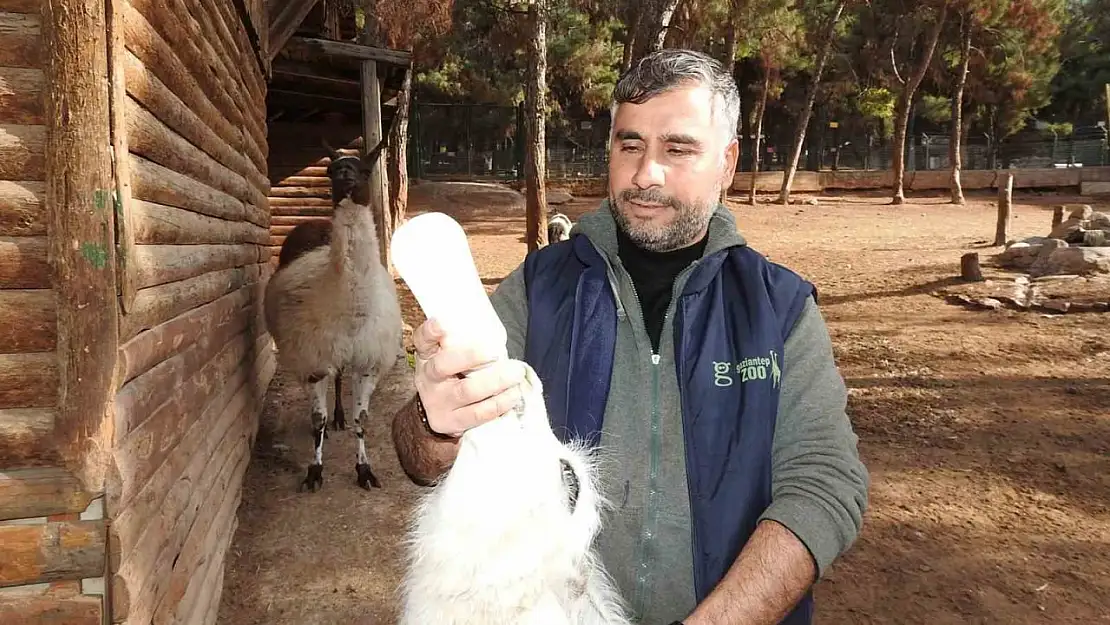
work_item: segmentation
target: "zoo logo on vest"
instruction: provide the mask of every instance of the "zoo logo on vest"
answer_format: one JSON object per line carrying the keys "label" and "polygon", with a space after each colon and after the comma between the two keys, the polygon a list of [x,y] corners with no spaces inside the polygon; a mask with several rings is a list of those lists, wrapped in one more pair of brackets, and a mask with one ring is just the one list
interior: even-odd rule
{"label": "zoo logo on vest", "polygon": [[714,374],[714,384],[719,387],[731,387],[738,378],[741,384],[755,380],[766,380],[769,373],[773,387],[777,388],[781,378],[781,370],[778,363],[778,358],[775,350],[769,350],[769,357],[760,357],[746,358],[734,364],[730,362],[713,362]]}

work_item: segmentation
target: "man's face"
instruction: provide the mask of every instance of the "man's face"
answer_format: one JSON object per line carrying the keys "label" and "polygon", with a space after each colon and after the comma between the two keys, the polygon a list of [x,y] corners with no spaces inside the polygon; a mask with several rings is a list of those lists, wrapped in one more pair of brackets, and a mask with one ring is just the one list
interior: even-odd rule
{"label": "man's face", "polygon": [[705,234],[709,220],[718,202],[722,186],[731,182],[738,154],[738,143],[722,135],[712,116],[712,93],[705,87],[692,85],[677,88],[658,95],[641,104],[623,103],[619,105],[613,123],[613,135],[609,163],[609,193],[619,227],[639,246],[653,251],[667,251],[693,244]]}

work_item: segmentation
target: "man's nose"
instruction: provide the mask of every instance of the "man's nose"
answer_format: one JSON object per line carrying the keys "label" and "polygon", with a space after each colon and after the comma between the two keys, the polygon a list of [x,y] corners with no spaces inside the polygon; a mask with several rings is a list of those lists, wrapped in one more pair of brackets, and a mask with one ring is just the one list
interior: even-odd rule
{"label": "man's nose", "polygon": [[665,179],[662,165],[649,155],[645,155],[641,160],[633,177],[632,181],[638,188],[645,189],[657,186],[663,186]]}

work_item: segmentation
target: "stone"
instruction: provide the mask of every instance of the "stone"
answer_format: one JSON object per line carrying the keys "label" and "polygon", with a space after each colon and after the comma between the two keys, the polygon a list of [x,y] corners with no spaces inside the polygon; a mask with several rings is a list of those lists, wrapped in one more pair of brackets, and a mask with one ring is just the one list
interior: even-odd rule
{"label": "stone", "polygon": [[1066,243],[1074,245],[1084,245],[1085,243],[1087,230],[1082,228],[1068,232],[1063,239]]}
{"label": "stone", "polygon": [[1106,230],[1110,229],[1110,214],[1098,212],[1092,214],[1088,221],[1089,221],[1088,227],[1092,229],[1099,229]]}
{"label": "stone", "polygon": [[1061,247],[1053,250],[1049,253],[1037,259],[1030,271],[1036,275],[1063,274],[1076,274],[1087,275],[1095,273],[1110,273],[1110,247]]}
{"label": "stone", "polygon": [[1090,219],[1093,212],[1092,206],[1087,205],[1083,205],[1073,209],[1069,215],[1069,219],[1084,220]]}
{"label": "stone", "polygon": [[1088,230],[1083,232],[1083,238],[1082,245],[1089,247],[1103,247],[1109,245],[1106,231],[1102,230]]}
{"label": "stone", "polygon": [[551,205],[559,205],[566,204],[573,201],[574,197],[568,192],[562,189],[551,189],[547,191],[546,198],[547,203]]}
{"label": "stone", "polygon": [[805,204],[812,206],[818,206],[820,201],[816,198],[808,198],[805,202]]}
{"label": "stone", "polygon": [[1050,299],[1041,303],[1041,307],[1046,309],[1064,313],[1068,312],[1068,311],[1071,306],[1069,301],[1057,299]]}
{"label": "stone", "polygon": [[1083,220],[1072,217],[1064,221],[1052,230],[1048,238],[1061,239],[1066,239],[1069,234],[1083,229]]}

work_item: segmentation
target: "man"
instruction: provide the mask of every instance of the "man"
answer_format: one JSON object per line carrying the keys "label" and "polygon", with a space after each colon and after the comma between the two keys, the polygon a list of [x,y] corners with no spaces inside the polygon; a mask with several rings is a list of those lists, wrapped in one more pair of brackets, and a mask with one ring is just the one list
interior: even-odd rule
{"label": "man", "polygon": [[[811,585],[857,537],[865,510],[870,477],[855,451],[857,439],[845,412],[846,390],[834,362],[829,336],[809,283],[748,248],[728,210],[718,202],[722,186],[731,183],[739,148],[734,134],[740,109],[736,84],[717,62],[700,53],[666,48],[639,61],[621,78],[614,92],[607,203],[580,219],[570,239],[536,251],[503,280],[491,299],[508,332],[509,358],[527,360],[542,377],[555,432],[600,443],[607,455],[605,494],[615,506],[597,542],[603,561],[640,622],[650,625],[810,623],[812,611]],[[455,376],[491,360],[488,354],[452,342],[431,319],[415,331],[417,397],[395,417],[392,435],[403,467],[416,482],[427,484],[450,468],[461,432],[507,412],[520,398],[521,366],[504,360],[462,378]]]}

